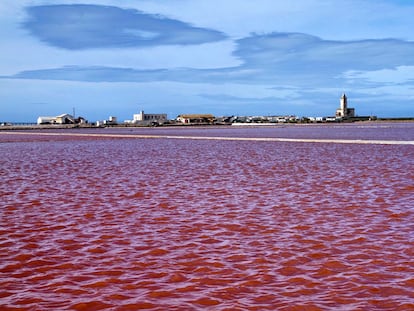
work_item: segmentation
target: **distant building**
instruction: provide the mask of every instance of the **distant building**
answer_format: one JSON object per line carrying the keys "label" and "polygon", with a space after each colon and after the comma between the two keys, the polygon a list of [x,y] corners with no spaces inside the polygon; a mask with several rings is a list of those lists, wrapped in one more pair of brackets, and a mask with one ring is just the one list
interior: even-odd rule
{"label": "distant building", "polygon": [[109,125],[116,125],[118,124],[117,119],[117,117],[113,116],[109,116],[108,120],[104,120],[104,124]]}
{"label": "distant building", "polygon": [[344,92],[340,99],[340,105],[339,109],[336,110],[336,117],[341,118],[355,117],[355,109],[353,108],[348,108],[347,103],[347,97]]}
{"label": "distant building", "polygon": [[215,118],[214,115],[210,114],[185,114],[177,116],[176,120],[184,124],[210,124],[214,123]]}
{"label": "distant building", "polygon": [[117,117],[115,116],[109,116],[109,118],[105,120],[102,120],[96,121],[96,126],[100,127],[103,126],[114,126],[118,125]]}
{"label": "distant building", "polygon": [[55,116],[56,117],[48,116],[42,116],[38,117],[37,122],[38,125],[45,124],[74,124],[75,122],[75,120],[73,116],[69,114],[61,114],[63,115]]}
{"label": "distant building", "polygon": [[133,119],[132,122],[135,123],[151,124],[152,123],[162,124],[166,122],[167,120],[167,114],[148,114],[143,112],[145,111],[140,111],[140,113],[136,114],[133,115]]}

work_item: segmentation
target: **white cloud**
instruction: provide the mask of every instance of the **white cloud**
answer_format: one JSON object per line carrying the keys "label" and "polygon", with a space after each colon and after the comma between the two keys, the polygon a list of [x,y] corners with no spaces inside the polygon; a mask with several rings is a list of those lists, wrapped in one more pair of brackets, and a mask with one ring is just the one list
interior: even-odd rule
{"label": "white cloud", "polygon": [[399,66],[394,69],[385,69],[370,71],[359,71],[351,70],[344,73],[342,76],[350,81],[358,80],[362,80],[368,83],[396,84],[410,83],[414,82],[414,66]]}
{"label": "white cloud", "polygon": [[[116,49],[73,51],[68,51],[43,45],[31,38],[17,38],[11,42],[0,41],[0,48],[2,52],[2,58],[0,61],[0,75],[12,75],[21,71],[57,68],[67,66],[99,66],[129,68],[150,69],[167,68],[165,69],[178,68],[192,68],[201,69],[231,67],[240,65],[241,61],[234,57],[232,53],[235,47],[234,42],[228,40],[220,42],[210,43],[185,47],[181,46],[172,46],[154,47],[142,49]],[[26,50],[28,45],[30,46],[30,52]]]}
{"label": "white cloud", "polygon": [[152,13],[159,13],[188,22],[199,27],[210,27],[222,31],[235,38],[245,37],[254,32],[298,32],[309,33],[329,40],[357,40],[369,38],[376,39],[393,37],[401,39],[414,40],[414,34],[412,30],[414,26],[414,4],[401,6],[398,2],[383,0],[373,1],[357,0],[337,1],[305,0],[285,1],[263,0],[167,0],[151,1],[117,0],[115,1],[106,1],[122,6],[126,5]]}

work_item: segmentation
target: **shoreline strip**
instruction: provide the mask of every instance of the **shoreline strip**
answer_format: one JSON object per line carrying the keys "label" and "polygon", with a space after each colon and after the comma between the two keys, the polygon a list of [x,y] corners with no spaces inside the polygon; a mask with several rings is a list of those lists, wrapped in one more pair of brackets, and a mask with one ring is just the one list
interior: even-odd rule
{"label": "shoreline strip", "polygon": [[212,136],[185,136],[163,135],[126,134],[112,134],[80,133],[45,133],[11,132],[5,131],[0,134],[15,135],[26,135],[49,136],[64,136],[87,137],[125,138],[148,139],[179,139],[202,140],[211,140],[234,141],[252,141],[275,142],[290,142],[313,143],[326,143],[349,144],[370,144],[393,145],[414,145],[414,141],[384,140],[371,140],[353,139],[334,139],[292,138],[253,137],[234,137]]}

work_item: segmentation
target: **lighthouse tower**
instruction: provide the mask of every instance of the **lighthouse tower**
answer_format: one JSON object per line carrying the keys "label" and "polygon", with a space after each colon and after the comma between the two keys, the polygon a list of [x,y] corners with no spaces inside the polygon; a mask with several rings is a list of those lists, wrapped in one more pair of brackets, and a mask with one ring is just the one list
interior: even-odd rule
{"label": "lighthouse tower", "polygon": [[340,105],[339,109],[336,110],[336,117],[345,118],[350,117],[354,117],[355,113],[355,109],[353,108],[348,108],[347,97],[345,93],[344,92],[340,99]]}
{"label": "lighthouse tower", "polygon": [[340,109],[343,117],[346,117],[347,115],[347,98],[345,93],[344,92],[340,99]]}

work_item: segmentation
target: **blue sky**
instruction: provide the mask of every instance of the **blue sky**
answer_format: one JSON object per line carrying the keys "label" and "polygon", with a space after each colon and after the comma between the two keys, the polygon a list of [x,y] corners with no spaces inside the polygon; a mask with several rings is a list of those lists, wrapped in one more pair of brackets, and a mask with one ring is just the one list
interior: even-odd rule
{"label": "blue sky", "polygon": [[169,119],[183,113],[211,113],[215,115],[268,115],[329,116],[334,114],[343,91],[348,95],[350,106],[355,108],[358,115],[376,114],[381,117],[414,117],[414,1],[394,0],[298,0],[292,1],[262,0],[91,0],[87,1],[71,0],[1,0],[0,6],[0,122],[35,122],[38,116],[75,112],[91,121],[105,119],[112,115],[121,120],[129,119],[141,109],[149,113],[168,113]]}

